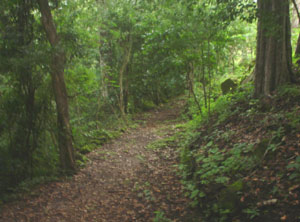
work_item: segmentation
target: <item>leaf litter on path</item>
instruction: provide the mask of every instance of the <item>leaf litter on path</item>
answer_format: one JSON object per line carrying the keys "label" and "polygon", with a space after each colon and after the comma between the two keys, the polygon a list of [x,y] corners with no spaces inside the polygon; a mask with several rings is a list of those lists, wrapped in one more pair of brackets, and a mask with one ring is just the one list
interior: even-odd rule
{"label": "leaf litter on path", "polygon": [[157,110],[150,111],[144,120],[146,124],[125,133],[119,138],[88,154],[89,161],[86,167],[82,169],[69,180],[49,183],[41,186],[34,191],[37,195],[32,196],[28,195],[21,200],[4,205],[0,213],[0,222],[58,222],[82,222],[86,221],[97,222],[148,222],[153,221],[156,212],[161,212],[172,221],[185,221],[185,217],[189,212],[189,200],[183,196],[183,188],[178,177],[174,171],[174,166],[178,161],[173,148],[164,149],[163,152],[146,149],[148,144],[158,139],[172,135],[172,130],[176,123],[176,119],[179,115],[184,102],[181,100],[177,100],[167,107],[162,107]]}

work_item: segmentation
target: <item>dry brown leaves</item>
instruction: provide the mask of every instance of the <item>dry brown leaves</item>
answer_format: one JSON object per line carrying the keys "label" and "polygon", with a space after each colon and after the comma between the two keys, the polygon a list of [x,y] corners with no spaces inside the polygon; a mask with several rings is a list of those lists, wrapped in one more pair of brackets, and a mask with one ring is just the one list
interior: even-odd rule
{"label": "dry brown leaves", "polygon": [[182,186],[174,171],[173,165],[176,164],[175,151],[170,148],[163,151],[168,153],[167,158],[163,158],[156,152],[145,149],[146,145],[162,136],[154,134],[161,128],[171,129],[175,122],[168,121],[177,118],[183,105],[182,101],[178,101],[170,107],[150,112],[146,119],[147,123],[139,128],[126,133],[118,139],[94,151],[88,155],[90,160],[86,167],[80,171],[71,179],[44,185],[34,190],[35,195],[29,195],[20,200],[13,203],[6,204],[0,212],[0,222],[65,222],[121,222],[148,222],[153,220],[155,211],[163,211],[167,217],[174,221],[184,221],[184,217],[188,212],[188,200],[184,197]]}

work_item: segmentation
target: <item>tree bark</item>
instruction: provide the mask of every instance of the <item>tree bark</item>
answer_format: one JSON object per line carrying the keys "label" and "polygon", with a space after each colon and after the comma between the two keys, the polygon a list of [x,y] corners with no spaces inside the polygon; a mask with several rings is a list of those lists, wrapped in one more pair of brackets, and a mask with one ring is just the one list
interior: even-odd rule
{"label": "tree bark", "polygon": [[119,76],[119,85],[120,89],[119,100],[119,104],[122,117],[126,116],[125,115],[124,95],[124,88],[123,84],[124,76],[124,72],[126,71],[128,64],[130,61],[131,54],[133,42],[132,41],[132,37],[133,36],[129,35],[128,40],[128,45],[125,45],[124,55],[123,62],[120,69]]}
{"label": "tree bark", "polygon": [[46,35],[53,49],[52,61],[50,66],[51,70],[52,86],[53,87],[56,104],[57,113],[58,129],[58,142],[60,153],[60,161],[62,169],[65,173],[73,173],[76,169],[73,144],[71,127],[69,121],[68,99],[66,87],[64,79],[64,69],[66,60],[64,51],[59,47],[59,38],[54,23],[49,5],[48,0],[37,0],[39,5],[42,18],[42,23],[46,33]]}
{"label": "tree bark", "polygon": [[289,13],[289,1],[285,0],[257,0],[258,8],[258,24],[257,47],[255,74],[255,96],[257,97],[261,95],[270,95],[278,86],[291,81],[292,75],[292,59],[290,18]]}
{"label": "tree bark", "polygon": [[[300,15],[297,2],[295,1],[297,0],[292,0],[294,6],[294,10],[298,19],[297,26],[299,25],[300,21]],[[295,52],[295,56],[299,57],[300,55],[300,34],[299,34],[296,47]],[[299,63],[299,60],[296,62]]]}

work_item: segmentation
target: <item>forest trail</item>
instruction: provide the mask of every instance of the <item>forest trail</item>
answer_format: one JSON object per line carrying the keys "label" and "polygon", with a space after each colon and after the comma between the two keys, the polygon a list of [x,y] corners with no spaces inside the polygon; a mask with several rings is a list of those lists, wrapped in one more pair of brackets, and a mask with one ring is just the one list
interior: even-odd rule
{"label": "forest trail", "polygon": [[183,188],[180,183],[180,179],[176,174],[174,165],[178,163],[178,154],[174,148],[166,148],[158,150],[148,149],[147,145],[159,139],[171,136],[176,130],[175,126],[185,100],[176,100],[164,106],[137,117],[139,124],[137,128],[124,133],[121,137],[110,142],[88,154],[89,161],[85,168],[81,169],[73,178],[64,181],[54,182],[38,187],[28,196],[18,201],[3,206],[0,215],[0,222],[118,222],[144,222],[159,221],[163,214],[174,222],[183,222],[188,212],[189,200],[183,196]]}

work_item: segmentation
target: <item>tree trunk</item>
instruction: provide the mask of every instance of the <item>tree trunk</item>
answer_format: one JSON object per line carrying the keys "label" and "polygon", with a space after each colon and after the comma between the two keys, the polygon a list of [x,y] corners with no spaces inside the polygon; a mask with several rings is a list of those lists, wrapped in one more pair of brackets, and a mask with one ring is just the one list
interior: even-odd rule
{"label": "tree trunk", "polygon": [[42,23],[46,33],[48,39],[53,49],[52,61],[50,66],[51,68],[51,72],[52,84],[54,92],[56,104],[57,111],[58,129],[58,141],[60,153],[60,159],[62,170],[66,173],[71,173],[75,171],[76,167],[75,165],[74,152],[71,127],[69,121],[68,100],[66,87],[64,79],[64,68],[66,59],[64,51],[59,46],[59,38],[56,31],[48,1],[49,0],[38,0],[39,5],[42,18]]}
{"label": "tree trunk", "polygon": [[[295,26],[295,28],[299,26],[300,20],[300,15],[299,11],[298,6],[299,3],[295,0],[292,0],[294,7],[294,13],[297,15],[293,17],[295,17],[298,19],[293,19],[297,21],[298,22],[294,22],[295,24],[294,28]],[[295,56],[298,57],[300,56],[300,34],[299,34],[296,47],[295,52]],[[299,58],[297,62],[299,65]]]}
{"label": "tree trunk", "polygon": [[291,81],[292,74],[291,32],[289,10],[289,1],[283,0],[257,0],[258,8],[258,24],[257,47],[255,74],[255,96],[257,97],[261,95],[270,95],[278,86]]}
{"label": "tree trunk", "polygon": [[129,93],[129,72],[130,68],[128,65],[125,72],[125,81],[124,96],[124,109],[126,114],[128,114],[128,109]]}
{"label": "tree trunk", "polygon": [[[295,52],[295,56],[298,57],[300,56],[300,34],[299,34],[296,47]],[[297,62],[299,65],[299,60]]]}
{"label": "tree trunk", "polygon": [[200,77],[200,81],[202,84],[204,99],[204,105],[206,109],[207,107],[207,93],[206,86],[205,71],[205,64],[204,66],[205,62],[204,59],[205,59],[204,55],[204,51],[203,47],[204,47],[202,44],[201,49],[201,62],[202,60],[201,67],[201,71],[202,77]]}
{"label": "tree trunk", "polygon": [[[107,30],[103,30],[100,25],[98,28],[99,42],[99,66],[101,78],[101,92],[102,98],[107,99],[108,99],[108,89],[107,82],[108,80],[106,68],[106,60],[105,62],[102,56],[102,52],[101,48],[103,47],[104,43],[103,39],[101,38],[107,36]],[[104,8],[108,7],[105,4],[107,3],[103,0],[97,0],[97,13],[99,17],[101,13],[101,7]],[[102,19],[98,18],[97,17],[97,21],[99,21]],[[100,96],[99,99],[100,101]]]}
{"label": "tree trunk", "polygon": [[123,63],[122,64],[120,69],[119,78],[119,85],[120,89],[119,100],[119,104],[122,117],[126,116],[125,115],[124,97],[124,86],[123,88],[124,72],[126,71],[128,64],[130,61],[131,54],[132,48],[132,44],[133,44],[132,40],[132,36],[130,35],[129,34],[128,44],[129,45],[125,46]]}
{"label": "tree trunk", "polygon": [[192,96],[193,94],[194,102],[195,102],[197,106],[201,116],[202,116],[202,111],[200,103],[198,100],[196,95],[194,91],[194,75],[195,77],[194,70],[194,64],[192,63],[189,64],[189,69],[187,73],[187,79],[189,87],[189,98],[191,94]]}

